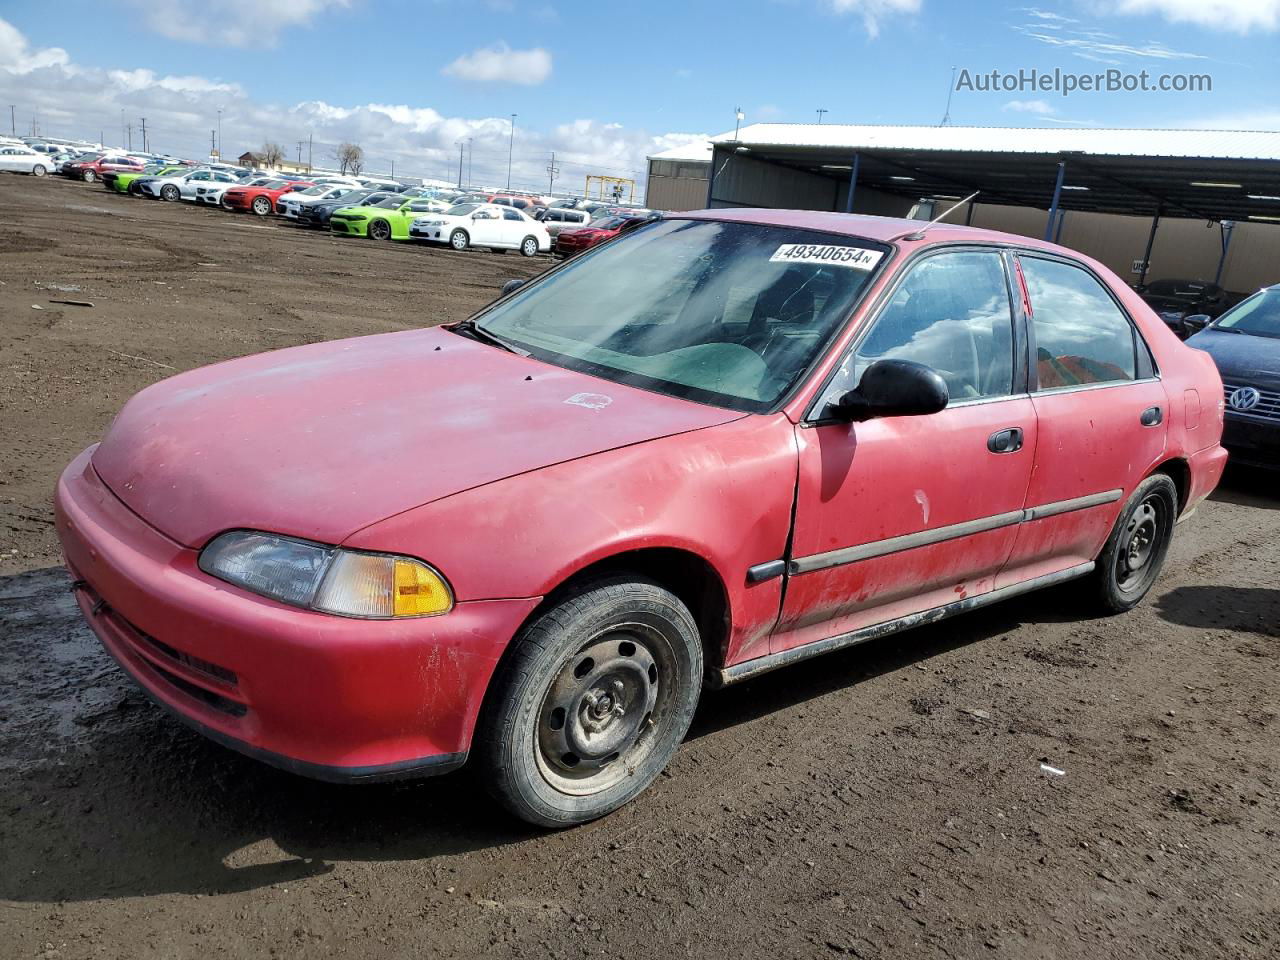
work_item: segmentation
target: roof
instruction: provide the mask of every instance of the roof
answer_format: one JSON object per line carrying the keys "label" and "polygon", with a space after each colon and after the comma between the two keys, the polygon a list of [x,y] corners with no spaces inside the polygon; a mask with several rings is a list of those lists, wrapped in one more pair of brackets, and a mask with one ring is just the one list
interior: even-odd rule
{"label": "roof", "polygon": [[[736,138],[745,144],[811,146],[828,148],[1038,154],[1082,153],[1105,156],[1247,159],[1280,161],[1280,131],[1253,131],[1096,128],[1027,128],[963,126],[904,126],[758,123],[743,127]],[[732,133],[712,138],[718,144],[734,140]]]}
{"label": "roof", "polygon": [[[688,218],[762,224],[816,230],[887,243],[929,227],[926,237],[930,242],[983,242],[1059,250],[1063,248],[1024,236],[987,229],[942,223],[931,225],[918,220],[821,211],[756,208],[720,208],[716,210],[669,214],[668,219]],[[1071,256],[1080,257],[1073,250]]]}
{"label": "roof", "polygon": [[673,147],[659,153],[649,155],[648,159],[679,161],[692,161],[709,162],[712,154],[712,139],[694,141]]}
{"label": "roof", "polygon": [[751,158],[847,182],[855,155],[859,159],[858,186],[912,199],[958,199],[978,191],[980,202],[1049,208],[1061,164],[1065,175],[1059,202],[1062,209],[1149,216],[1159,211],[1162,215],[1215,221],[1252,219],[1280,224],[1280,131],[1063,129],[938,126],[934,127],[818,124],[752,124],[740,130],[736,141],[730,134],[713,138],[723,156],[736,149]]}

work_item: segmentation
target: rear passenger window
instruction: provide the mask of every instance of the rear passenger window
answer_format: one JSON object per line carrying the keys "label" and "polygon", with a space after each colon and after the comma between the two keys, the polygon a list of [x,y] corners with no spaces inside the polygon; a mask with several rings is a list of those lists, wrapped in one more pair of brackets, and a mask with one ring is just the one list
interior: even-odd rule
{"label": "rear passenger window", "polygon": [[508,209],[504,209],[503,214],[504,219],[521,222],[523,219],[519,213],[514,210]]}
{"label": "rear passenger window", "polygon": [[1038,385],[1041,390],[1100,383],[1133,381],[1136,377],[1137,358],[1135,335],[1129,320],[1104,287],[1092,274],[1079,267],[1059,261],[1022,256],[1020,261],[1031,302]]}

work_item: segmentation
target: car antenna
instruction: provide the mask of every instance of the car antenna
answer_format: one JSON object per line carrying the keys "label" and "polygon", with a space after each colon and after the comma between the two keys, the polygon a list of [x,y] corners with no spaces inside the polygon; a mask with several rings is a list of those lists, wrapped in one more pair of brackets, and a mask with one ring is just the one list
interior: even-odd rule
{"label": "car antenna", "polygon": [[964,204],[973,200],[981,191],[974,191],[972,194],[957,202],[920,229],[897,238],[903,240],[919,240],[924,238],[926,231],[935,225],[952,212]]}

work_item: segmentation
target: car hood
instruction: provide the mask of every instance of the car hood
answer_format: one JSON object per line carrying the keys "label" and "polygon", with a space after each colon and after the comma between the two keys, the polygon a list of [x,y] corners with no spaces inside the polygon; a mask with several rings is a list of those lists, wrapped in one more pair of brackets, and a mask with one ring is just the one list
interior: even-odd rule
{"label": "car hood", "polygon": [[1188,339],[1187,345],[1208,352],[1213,358],[1224,381],[1234,385],[1247,385],[1280,390],[1280,339],[1242,334],[1226,333],[1210,327]]}
{"label": "car hood", "polygon": [[651,393],[549,365],[437,328],[308,345],[234,360],[184,373],[146,388],[127,403],[92,456],[94,466],[106,485],[137,514],[176,542],[195,548],[232,527],[264,530],[338,544],[363,527],[403,511],[484,484],[603,451],[735,420],[744,414]]}

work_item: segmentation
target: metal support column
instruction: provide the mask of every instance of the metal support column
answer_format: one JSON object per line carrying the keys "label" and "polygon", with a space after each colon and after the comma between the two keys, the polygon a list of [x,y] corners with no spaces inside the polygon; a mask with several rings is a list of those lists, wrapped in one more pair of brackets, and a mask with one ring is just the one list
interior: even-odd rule
{"label": "metal support column", "polygon": [[853,209],[858,177],[860,161],[860,155],[855,153],[852,160],[850,178],[846,200],[845,209],[845,213],[852,213]]}
{"label": "metal support column", "polygon": [[1065,161],[1059,161],[1056,182],[1043,240],[1050,243],[1053,238],[1056,217],[1058,212],[1063,184],[1064,183],[1066,166]]}
{"label": "metal support column", "polygon": [[1054,243],[1061,243],[1061,237],[1065,221],[1066,210],[1061,208],[1058,212],[1056,227],[1054,231]]}
{"label": "metal support column", "polygon": [[965,226],[972,226],[972,224],[974,213],[974,208],[975,204],[973,200],[970,200],[967,207],[965,222]]}
{"label": "metal support column", "polygon": [[709,209],[712,205],[714,185],[716,174],[716,167],[717,151],[714,144],[708,175],[708,183],[705,207]]}
{"label": "metal support column", "polygon": [[1145,286],[1148,271],[1155,238],[1162,214],[1162,208],[1157,207],[1152,223],[1142,262],[1138,283],[1139,287]]}
{"label": "metal support column", "polygon": [[1235,225],[1235,222],[1227,220],[1220,223],[1222,250],[1217,270],[1215,277],[1214,284],[1220,286],[1223,273]]}

